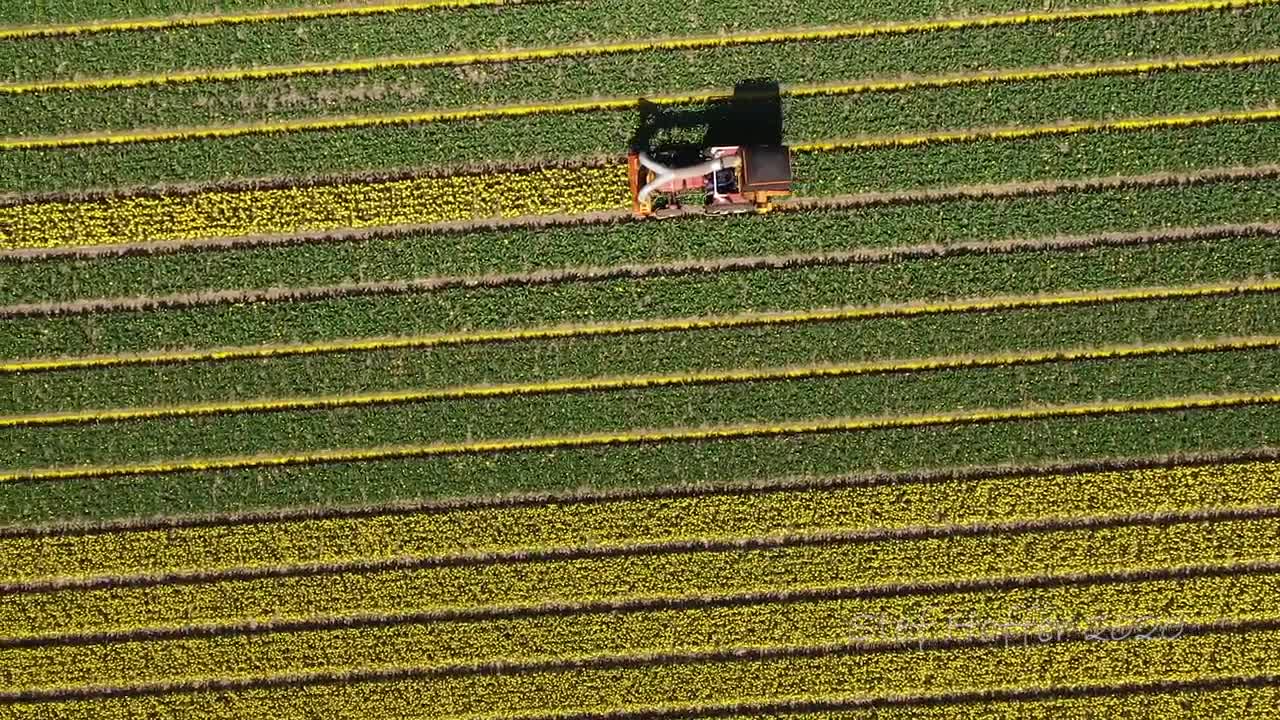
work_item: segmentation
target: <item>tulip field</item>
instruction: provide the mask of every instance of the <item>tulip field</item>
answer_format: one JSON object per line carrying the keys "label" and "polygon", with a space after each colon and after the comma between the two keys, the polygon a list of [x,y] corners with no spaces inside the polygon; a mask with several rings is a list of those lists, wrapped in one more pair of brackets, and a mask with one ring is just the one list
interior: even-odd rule
{"label": "tulip field", "polygon": [[[54,0],[0,6],[0,719],[461,718],[491,720],[1280,718],[1280,0],[959,0],[680,4],[631,0]],[[693,205],[663,220],[634,218],[626,151],[638,142],[711,144],[701,129],[733,114],[742,86],[772,86],[792,164],[792,192],[767,213],[712,217]]]}

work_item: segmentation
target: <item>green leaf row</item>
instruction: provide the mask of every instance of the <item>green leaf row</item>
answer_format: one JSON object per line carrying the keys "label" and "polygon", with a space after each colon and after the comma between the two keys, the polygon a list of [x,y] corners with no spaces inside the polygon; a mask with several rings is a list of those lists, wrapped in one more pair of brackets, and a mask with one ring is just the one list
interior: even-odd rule
{"label": "green leaf row", "polygon": [[0,356],[14,358],[141,351],[162,348],[201,347],[396,335],[459,330],[780,310],[941,298],[1231,281],[1273,273],[1277,260],[1273,236],[1149,246],[1107,247],[1075,252],[1026,253],[916,260],[873,266],[803,268],[564,285],[448,290],[428,295],[337,299],[312,303],[197,308],[182,311],[7,320]]}
{"label": "green leaf row", "polygon": [[[1185,56],[1240,54],[1280,47],[1280,6],[1260,6],[1236,14],[1196,13],[1137,19],[1121,18],[898,36],[875,36],[846,40],[798,42],[679,51],[658,50],[617,55],[439,68],[399,69],[266,80],[171,85],[121,89],[33,93],[0,98],[0,134],[21,136],[110,131],[144,127],[180,127],[431,110],[499,104],[544,103],[602,95],[623,97],[731,87],[745,78],[743,68],[763,68],[769,79],[781,83],[839,82],[865,78],[1061,65],[1086,65],[1168,56],[1172,47]],[[1089,107],[1108,107],[1102,99],[1086,99]]]}
{"label": "green leaf row", "polygon": [[22,3],[0,6],[0,23],[7,25],[42,25],[138,18],[149,18],[182,15],[247,12],[330,5],[326,0],[293,0],[287,4],[272,0],[219,0],[212,9],[208,0],[42,0],[38,2],[26,4]]}
{"label": "green leaf row", "polygon": [[527,437],[623,432],[651,428],[785,422],[812,418],[934,414],[1026,405],[1056,405],[1106,401],[1128,402],[1162,397],[1219,394],[1262,394],[1279,389],[1280,351],[1264,349],[1107,361],[1094,361],[776,382],[757,382],[606,392],[560,393],[485,400],[468,400],[318,411],[258,413],[64,426],[7,429],[5,441],[26,451],[3,462],[4,470],[80,465],[111,465],[239,455],[290,455],[332,448],[360,448],[407,444],[464,443]]}
{"label": "green leaf row", "polygon": [[12,392],[0,400],[2,412],[15,414],[158,405],[175,401],[204,402],[229,399],[350,394],[506,382],[533,382],[547,378],[700,371],[1018,351],[1029,348],[1113,345],[1135,341],[1157,343],[1199,338],[1280,334],[1280,295],[1121,303],[1063,309],[1034,309],[991,313],[835,322],[777,328],[753,328],[695,333],[677,333],[439,348],[431,351],[401,350],[219,363],[114,368],[81,372],[18,375],[5,380]]}
{"label": "green leaf row", "polygon": [[[636,131],[637,118],[634,112],[612,111],[429,123],[416,125],[290,133],[235,138],[0,152],[0,180],[15,192],[65,191],[178,182],[216,182],[240,178],[301,177],[354,172],[379,172],[485,163],[533,163],[562,161],[567,158],[619,157]],[[1050,124],[1066,119],[1091,120],[1251,109],[1276,101],[1280,78],[1280,63],[1246,67],[1137,76],[1073,79],[832,97],[789,98],[783,103],[784,139],[794,144],[848,136],[910,133],[977,127]],[[707,106],[698,105],[672,109],[694,114],[704,112]],[[701,129],[689,137],[701,140]]]}
{"label": "green leaf row", "polygon": [[805,476],[978,465],[1023,464],[1182,453],[1241,451],[1280,443],[1280,409],[1259,406],[1235,409],[1003,423],[934,429],[905,429],[694,444],[675,444],[535,452],[220,472],[194,472],[114,479],[0,484],[0,524],[105,519],[307,506],[364,504],[404,500],[582,489],[636,488]]}
{"label": "green leaf row", "polygon": [[[0,67],[7,68],[4,79],[16,82],[117,74],[165,73],[178,70],[292,64],[394,56],[414,56],[517,47],[532,47],[771,29],[781,24],[790,27],[920,19],[947,16],[1028,11],[1025,0],[929,0],[908,5],[882,0],[853,4],[803,0],[788,3],[786,14],[746,12],[731,3],[694,7],[641,0],[563,0],[502,6],[491,6],[305,20],[30,39],[0,43]],[[1074,7],[1120,4],[1119,0],[1051,0],[1032,8],[1032,12]],[[263,0],[233,0],[221,2],[223,10],[244,9]],[[184,0],[149,0],[146,14],[163,13],[160,2],[180,2]],[[112,5],[125,5],[121,0],[109,0]],[[0,24],[7,21],[0,10]]]}

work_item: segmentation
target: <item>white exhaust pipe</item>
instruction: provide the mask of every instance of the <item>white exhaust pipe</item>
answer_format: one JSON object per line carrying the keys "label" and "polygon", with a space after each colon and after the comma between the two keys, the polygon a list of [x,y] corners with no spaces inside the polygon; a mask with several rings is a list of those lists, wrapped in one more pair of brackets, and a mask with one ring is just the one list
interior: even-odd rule
{"label": "white exhaust pipe", "polygon": [[647,202],[650,195],[662,186],[674,181],[703,176],[724,169],[737,167],[741,161],[737,155],[708,160],[698,164],[680,168],[670,168],[655,161],[646,153],[640,152],[637,157],[640,163],[655,174],[655,178],[641,189],[638,194],[638,200],[642,203]]}

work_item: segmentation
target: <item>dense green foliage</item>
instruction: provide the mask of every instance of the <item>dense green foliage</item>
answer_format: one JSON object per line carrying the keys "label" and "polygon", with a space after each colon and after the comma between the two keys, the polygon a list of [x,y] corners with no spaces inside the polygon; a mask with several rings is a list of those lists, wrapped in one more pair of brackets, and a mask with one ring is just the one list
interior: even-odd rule
{"label": "dense green foliage", "polygon": [[[15,135],[38,135],[147,127],[178,127],[380,113],[404,113],[432,109],[563,100],[603,95],[623,97],[715,88],[727,89],[744,79],[743,67],[769,66],[769,79],[781,83],[841,82],[865,78],[1043,66],[1109,63],[1168,56],[1172,46],[1185,56],[1240,54],[1280,47],[1280,6],[1264,6],[1225,16],[1202,12],[1145,19],[1101,19],[1063,24],[944,32],[924,35],[876,36],[851,40],[732,46],[704,50],[660,51],[594,57],[458,67],[387,70],[229,83],[178,84],[128,89],[47,92],[0,97],[0,133]],[[1106,108],[1108,103],[1090,98],[1089,107]]]}
{"label": "dense green foliage", "polygon": [[1159,245],[919,260],[860,267],[823,267],[546,286],[448,290],[423,296],[350,298],[304,304],[260,304],[175,311],[7,321],[10,330],[0,342],[0,357],[13,358],[137,351],[170,347],[204,347],[369,336],[399,335],[454,330],[781,310],[945,298],[1242,280],[1276,271],[1275,237],[1264,237]]}
{"label": "dense green foliage", "polygon": [[[243,67],[343,60],[355,57],[401,56],[650,38],[819,25],[926,19],[949,14],[980,14],[1026,10],[1018,0],[931,0],[904,5],[886,0],[853,4],[803,0],[788,3],[784,22],[777,13],[744,13],[734,5],[708,4],[693,10],[687,6],[631,0],[613,0],[605,4],[581,0],[560,0],[507,6],[428,10],[387,15],[175,29],[158,32],[127,32],[30,40],[0,44],[0,67],[9,68],[10,79],[32,81],[81,75],[126,74],[229,66]],[[155,0],[150,0],[128,14],[164,14],[196,10],[185,1],[167,11]],[[263,0],[221,0],[219,9],[233,11],[264,5]],[[1049,0],[1036,10],[1076,6],[1066,0]],[[74,17],[78,12],[57,13],[51,8],[39,21]],[[122,15],[119,10],[108,10],[100,16]],[[16,18],[9,20],[0,14],[0,22],[24,22]],[[111,0],[107,7],[126,5],[118,0]],[[1096,5],[1121,3],[1111,0]]]}
{"label": "dense green foliage", "polygon": [[24,428],[7,431],[11,441],[30,450],[6,464],[9,468],[121,463],[228,455],[291,454],[327,448],[360,448],[402,443],[465,442],[551,435],[571,435],[645,428],[772,422],[827,417],[928,414],[1039,404],[1068,404],[1105,400],[1122,402],[1168,396],[1267,392],[1280,374],[1280,353],[1271,348],[1257,351],[1200,354],[1110,362],[1058,363],[1026,367],[972,369],[784,382],[757,382],[656,389],[539,395],[507,399],[436,402],[315,412],[242,413],[201,418],[148,420],[45,428]]}
{"label": "dense green foliage", "polygon": [[918,470],[942,467],[1030,463],[1160,454],[1242,450],[1279,442],[1280,414],[1273,408],[1257,407],[1231,410],[1048,420],[935,429],[908,429],[693,444],[669,444],[566,451],[468,455],[422,460],[301,467],[216,473],[186,473],[148,477],[0,485],[0,522],[34,522],[73,518],[95,519],[314,505],[359,504],[407,498],[498,495],[516,492],[576,490],[588,479],[595,488],[634,488],[890,470]]}
{"label": "dense green foliage", "polygon": [[700,371],[1015,352],[1019,350],[1125,344],[1136,339],[1149,343],[1255,335],[1280,335],[1280,294],[1218,298],[1144,301],[1060,309],[1048,308],[901,318],[870,319],[776,327],[640,335],[437,348],[430,351],[396,350],[271,359],[23,374],[6,379],[14,392],[0,399],[0,413],[26,413],[161,405],[179,398],[184,402],[362,393],[508,382],[535,382],[548,377],[584,377]]}

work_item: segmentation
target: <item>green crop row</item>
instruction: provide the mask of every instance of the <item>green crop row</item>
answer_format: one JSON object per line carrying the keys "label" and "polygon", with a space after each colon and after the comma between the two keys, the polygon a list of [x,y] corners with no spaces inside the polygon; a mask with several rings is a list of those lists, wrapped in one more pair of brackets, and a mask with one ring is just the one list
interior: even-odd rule
{"label": "green crop row", "polygon": [[5,379],[12,392],[0,400],[3,413],[34,413],[96,408],[151,406],[175,401],[202,402],[240,398],[305,396],[377,392],[504,382],[536,382],[545,378],[724,370],[735,367],[761,367],[1006,352],[1033,348],[1123,344],[1137,339],[1154,343],[1209,336],[1280,335],[1280,294],[1241,297],[1152,301],[1060,309],[1047,308],[991,313],[860,320],[773,328],[758,328],[436,348],[430,351],[400,350],[249,361],[112,368],[64,374],[22,374]]}
{"label": "green crop row", "polygon": [[1241,124],[1222,124],[1208,127],[1124,132],[1088,133],[1071,137],[1047,137],[1015,142],[992,140],[931,146],[927,148],[892,148],[840,153],[802,154],[793,165],[796,194],[811,196],[969,184],[998,183],[1143,174],[1154,172],[1182,172],[1211,167],[1260,165],[1272,162],[1280,153],[1280,122],[1264,122]]}
{"label": "green crop row", "polygon": [[870,206],[859,209],[632,223],[481,230],[464,234],[400,233],[352,241],[249,247],[229,251],[144,255],[91,259],[51,259],[35,263],[0,263],[0,303],[69,302],[86,298],[147,296],[215,290],[300,287],[432,277],[528,272],[547,268],[621,265],[723,257],[846,251],[852,249],[964,243],[1061,235],[1143,231],[1163,228],[1280,220],[1273,198],[1280,194],[1280,179],[1259,176],[1186,187],[1139,186],[1001,199],[964,199],[924,204]]}
{"label": "green crop row", "polygon": [[[575,114],[442,122],[403,126],[293,133],[235,138],[37,150],[14,150],[0,153],[0,176],[13,191],[52,191],[176,182],[208,182],[247,177],[294,177],[492,162],[523,163],[620,155],[628,145],[636,124],[634,112],[590,112]],[[1277,99],[1275,88],[1280,87],[1280,63],[1247,67],[1123,77],[1087,78],[849,96],[794,98],[784,101],[785,139],[793,144],[864,134],[885,135],[926,133],[939,130],[1008,125],[1045,125],[1067,118],[1089,120],[1242,110],[1262,106]],[[802,189],[812,188],[813,178],[798,173]],[[976,154],[972,144],[961,144],[961,152]],[[922,155],[920,148],[910,148],[912,157]],[[703,105],[682,109],[694,113]],[[689,137],[700,141],[702,130]]]}
{"label": "green crop row", "polygon": [[84,464],[107,465],[238,455],[295,455],[330,448],[356,448],[406,444],[483,442],[510,438],[628,432],[637,429],[782,422],[827,417],[922,415],[1028,405],[1062,405],[1095,401],[1122,402],[1177,396],[1266,393],[1280,389],[1280,351],[1271,349],[1099,362],[1058,363],[1029,367],[1005,367],[784,382],[761,382],[638,390],[519,396],[505,399],[455,401],[318,411],[258,413],[5,430],[6,443],[26,451],[3,462],[4,470]]}
{"label": "green crop row", "polygon": [[404,297],[347,298],[311,303],[211,307],[176,311],[8,320],[0,356],[9,358],[125,352],[189,346],[203,347],[421,333],[457,330],[690,316],[978,296],[1231,281],[1273,273],[1277,261],[1274,237],[1265,236],[1148,246],[1106,247],[1073,252],[1060,251],[915,260],[869,266],[804,268],[564,285],[458,290]]}
{"label": "green crop row", "polygon": [[291,577],[277,577],[13,594],[0,609],[0,637],[11,637],[184,626],[192,624],[381,613],[405,613],[451,608],[502,607],[550,603],[578,603],[642,597],[683,597],[742,592],[954,581],[974,578],[1153,569],[1179,565],[1247,562],[1280,558],[1280,551],[1271,540],[1280,529],[1278,519],[1182,522],[1158,526],[1137,525],[1027,533],[969,535],[777,547],[508,562]]}
{"label": "green crop row", "polygon": [[[953,184],[994,183],[1185,171],[1211,167],[1270,164],[1280,151],[1280,122],[1218,123],[1205,127],[1084,133],[1017,140],[984,140],[922,147],[878,148],[846,152],[801,153],[793,160],[794,190],[801,196],[825,196],[874,190],[894,190]],[[103,174],[82,174],[75,152],[53,154],[39,170],[53,187],[90,186],[114,187],[136,167],[143,177],[155,178],[155,168],[172,159],[163,151],[148,158],[154,147],[109,171],[102,167]],[[380,136],[377,131],[347,136],[350,157],[358,157],[367,143],[370,151],[399,153],[394,142],[376,151]],[[325,161],[306,155],[307,142],[284,148],[308,160]],[[38,185],[28,174],[13,181]],[[565,125],[572,128],[572,120],[590,116],[565,117]],[[305,165],[296,168],[303,176],[309,173]],[[388,157],[388,170],[396,159]]]}
{"label": "green crop row", "polygon": [[887,632],[904,641],[1022,632],[1049,637],[1070,631],[1096,631],[1133,622],[1135,631],[1158,637],[1192,624],[1273,616],[1280,591],[1280,576],[1248,575],[987,592],[758,604],[616,614],[599,613],[253,635],[237,635],[158,642],[132,642],[0,651],[11,669],[4,689],[67,688],[83,685],[116,686],[194,678],[277,675],[291,672],[332,671],[381,666],[432,667],[456,663],[584,658],[605,654],[703,651],[736,647],[795,646],[846,642],[857,637],[882,641]]}
{"label": "green crop row", "polygon": [[493,440],[515,437],[621,432],[638,428],[736,424],[864,415],[930,414],[1033,404],[1085,403],[1101,397],[1120,402],[1181,395],[1263,393],[1277,389],[1274,378],[1280,377],[1280,354],[1271,348],[1262,351],[1219,353],[1108,363],[1065,363],[1037,367],[942,371],[931,373],[596,393],[541,395],[499,400],[463,401],[310,412],[252,413],[176,420],[168,419],[49,428],[19,428],[6,431],[6,441],[28,450],[4,464],[6,469],[84,464],[109,464],[228,455],[293,454],[328,448]]}
{"label": "green crop row", "polygon": [[573,490],[583,488],[643,488],[663,485],[762,480],[781,477],[981,465],[1028,464],[1111,457],[1153,456],[1176,453],[1241,451],[1280,443],[1280,411],[1271,405],[1246,408],[1036,421],[743,440],[698,444],[673,444],[485,455],[462,455],[413,460],[216,472],[187,472],[116,479],[0,484],[0,523],[27,523],[234,511],[280,507],[377,503],[398,500]]}
{"label": "green crop row", "polygon": [[116,19],[145,18],[199,14],[207,15],[214,10],[223,13],[250,12],[271,9],[323,6],[331,4],[322,0],[294,0],[286,4],[273,0],[218,0],[214,9],[206,0],[43,0],[37,3],[0,6],[0,24],[8,25],[59,24]]}
{"label": "green crop row", "polygon": [[[1027,4],[1018,0],[930,0],[906,6],[883,0],[851,5],[808,0],[791,3],[785,16],[769,13],[746,13],[732,5],[701,6],[697,12],[635,0],[611,0],[605,3],[564,0],[505,6],[433,10],[361,17],[171,29],[160,32],[130,32],[10,41],[0,44],[0,64],[10,81],[34,81],[90,75],[154,73],[232,66],[244,67],[348,60],[352,58],[415,56],[505,48],[590,43],[668,36],[704,35],[770,29],[783,22],[788,27],[921,19],[943,16],[1027,11]],[[1070,7],[1121,4],[1115,0],[1054,0],[1034,8],[1035,12]],[[238,5],[254,0],[234,0]]]}
{"label": "green crop row", "polygon": [[[769,67],[772,82],[809,83],[916,74],[946,74],[967,70],[1106,63],[1169,55],[1169,48],[1177,48],[1179,55],[1247,54],[1252,50],[1272,50],[1280,45],[1280,6],[1261,6],[1235,14],[1197,13],[1144,19],[1120,18],[903,36],[877,36],[847,40],[736,46],[680,51],[658,51],[461,67],[382,70],[359,73],[217,83],[180,84],[121,89],[34,93],[1,98],[0,135],[44,135],[59,133],[102,132],[142,127],[179,127],[362,114],[418,112],[431,109],[534,102],[539,104],[604,94],[621,97],[732,87],[743,78],[744,67]],[[1108,101],[1089,98],[1088,106],[1107,109]]]}

